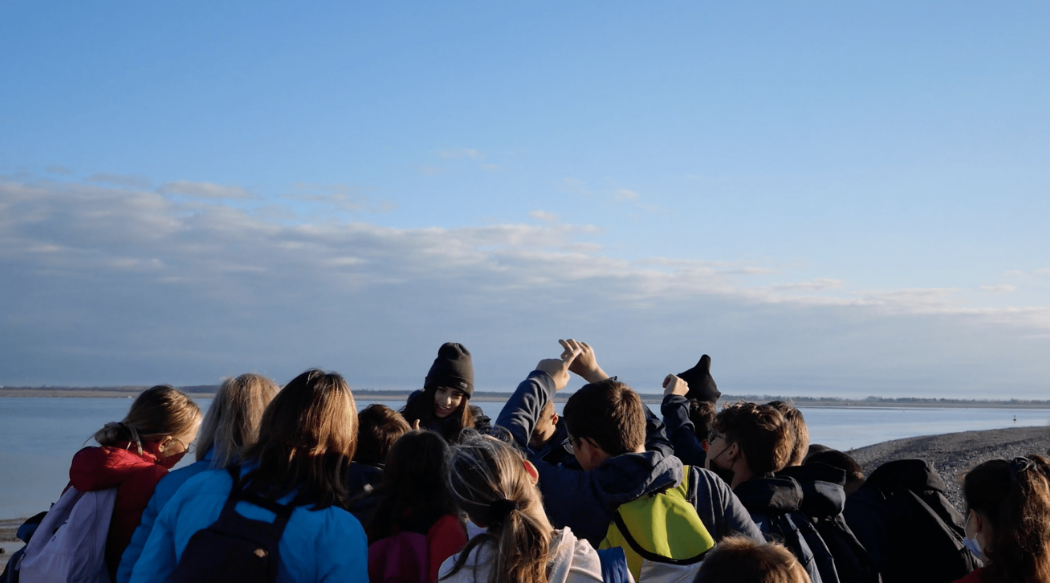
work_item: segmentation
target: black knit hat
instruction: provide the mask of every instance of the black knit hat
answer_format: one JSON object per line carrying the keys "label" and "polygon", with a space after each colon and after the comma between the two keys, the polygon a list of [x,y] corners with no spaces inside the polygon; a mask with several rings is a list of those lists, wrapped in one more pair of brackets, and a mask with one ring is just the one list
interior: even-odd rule
{"label": "black knit hat", "polygon": [[425,379],[424,388],[435,387],[445,387],[464,392],[469,399],[473,393],[474,387],[473,383],[474,377],[470,352],[462,345],[458,343],[445,343],[439,348],[438,355],[431,367]]}
{"label": "black knit hat", "polygon": [[708,355],[704,354],[699,361],[693,368],[681,373],[677,376],[688,383],[689,387],[686,397],[690,399],[695,399],[712,403],[716,403],[721,394],[718,390],[715,382],[710,373],[711,359]]}

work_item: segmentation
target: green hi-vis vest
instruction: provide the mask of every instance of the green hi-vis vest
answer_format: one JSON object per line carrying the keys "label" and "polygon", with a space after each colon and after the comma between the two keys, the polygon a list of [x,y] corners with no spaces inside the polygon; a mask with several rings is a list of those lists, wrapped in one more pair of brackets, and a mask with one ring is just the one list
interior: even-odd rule
{"label": "green hi-vis vest", "polygon": [[683,478],[679,486],[644,496],[628,503],[620,505],[605,538],[600,545],[601,549],[620,547],[624,550],[630,571],[636,581],[692,581],[707,551],[715,545],[714,541],[687,497],[690,467],[685,465]]}

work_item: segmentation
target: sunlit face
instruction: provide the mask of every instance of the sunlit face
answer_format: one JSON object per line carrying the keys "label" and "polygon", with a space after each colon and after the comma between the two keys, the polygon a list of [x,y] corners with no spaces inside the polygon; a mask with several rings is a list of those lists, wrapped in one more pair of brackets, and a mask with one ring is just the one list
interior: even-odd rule
{"label": "sunlit face", "polygon": [[435,416],[442,419],[447,417],[458,410],[466,397],[464,393],[455,389],[444,387],[438,387],[435,392],[435,397],[434,410]]}

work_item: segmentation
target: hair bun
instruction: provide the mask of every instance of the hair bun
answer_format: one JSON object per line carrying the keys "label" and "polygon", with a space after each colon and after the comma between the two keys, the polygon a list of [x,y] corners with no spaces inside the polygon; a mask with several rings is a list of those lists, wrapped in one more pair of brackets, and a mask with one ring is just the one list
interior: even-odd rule
{"label": "hair bun", "polygon": [[518,502],[503,498],[494,502],[490,506],[490,515],[492,522],[497,523],[502,522],[511,512],[519,509],[520,507]]}
{"label": "hair bun", "polygon": [[1035,468],[1036,464],[1030,459],[1026,457],[1021,456],[1019,457],[1015,457],[1010,464],[1010,476],[1012,481],[1015,481],[1020,473]]}

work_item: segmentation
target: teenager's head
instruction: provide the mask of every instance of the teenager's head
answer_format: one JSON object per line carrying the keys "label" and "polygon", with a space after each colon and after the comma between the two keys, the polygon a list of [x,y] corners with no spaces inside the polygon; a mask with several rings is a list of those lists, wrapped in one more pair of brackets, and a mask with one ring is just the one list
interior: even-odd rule
{"label": "teenager's head", "polygon": [[196,437],[201,421],[201,410],[186,394],[168,385],[158,385],[144,391],[134,400],[125,418],[121,422],[108,423],[94,435],[95,440],[102,446],[126,447],[132,448],[139,453],[147,452],[156,456],[160,464],[170,469],[184,457]]}
{"label": "teenager's head", "polygon": [[[457,512],[446,483],[448,445],[444,438],[434,431],[407,431],[394,443],[387,456],[381,484],[375,494],[379,500],[367,529],[370,543],[374,542],[413,525],[424,530],[442,516]],[[428,524],[403,524],[403,520],[422,521]]]}
{"label": "teenager's head", "polygon": [[196,454],[197,461],[203,460],[209,449],[213,450],[210,464],[211,468],[222,468],[241,459],[244,451],[251,447],[257,440],[261,418],[266,407],[280,389],[273,381],[263,376],[249,373],[225,380],[216,394],[202,424]]}
{"label": "teenager's head", "polygon": [[569,397],[564,409],[563,417],[575,455],[585,470],[596,469],[606,458],[623,454],[644,451],[645,435],[645,416],[640,397],[627,384],[611,379],[585,385]]}
{"label": "teenager's head", "polygon": [[777,543],[760,543],[743,536],[731,536],[723,539],[706,557],[696,578],[696,583],[810,583],[809,577],[794,555],[783,546]]}
{"label": "teenager's head", "polygon": [[470,352],[460,343],[445,343],[440,347],[437,355],[426,377],[422,394],[410,399],[402,413],[409,423],[419,420],[424,428],[433,426],[433,421],[451,419],[451,423],[443,424],[443,435],[446,439],[455,440],[462,429],[474,427],[474,417],[468,402],[474,391],[474,376]]}
{"label": "teenager's head", "polygon": [[780,411],[790,426],[793,439],[793,444],[789,461],[786,465],[791,466],[801,465],[803,460],[807,453],[809,446],[809,439],[808,428],[802,414],[798,409],[783,401],[770,401],[768,404]]}
{"label": "teenager's head", "polygon": [[966,535],[977,543],[987,559],[987,574],[982,580],[991,583],[1014,581],[1050,581],[1050,467],[1044,457],[1034,455],[1010,460],[992,460],[981,464],[966,474],[962,488],[967,507]]}
{"label": "teenager's head", "polygon": [[693,423],[694,433],[705,449],[709,446],[708,441],[710,432],[713,426],[716,413],[715,404],[711,402],[697,399],[689,399],[689,419]]}
{"label": "teenager's head", "polygon": [[813,451],[814,447],[810,446],[810,452],[804,460],[804,465],[815,463],[821,463],[846,471],[846,482],[844,489],[846,494],[850,495],[858,490],[865,483],[865,477],[861,466],[850,456],[846,453],[823,446],[817,451]]}
{"label": "teenager's head", "polygon": [[749,402],[740,401],[727,405],[717,414],[706,462],[707,467],[717,473],[733,487],[745,480],[782,469],[788,461],[793,443],[789,426],[781,413],[773,407]]}
{"label": "teenager's head", "polygon": [[301,374],[287,384],[268,405],[261,420],[258,440],[244,455],[257,461],[258,467],[249,474],[249,490],[274,501],[294,491],[299,491],[296,503],[314,503],[317,508],[326,508],[334,504],[345,504],[347,497],[345,474],[356,447],[357,415],[353,396],[347,383],[340,374],[311,369]]}
{"label": "teenager's head", "polygon": [[559,417],[556,412],[553,401],[548,401],[541,411],[538,419],[530,437],[530,446],[534,448],[541,448],[555,434]]}
{"label": "teenager's head", "polygon": [[506,583],[545,582],[547,561],[552,528],[545,515],[537,484],[538,474],[516,449],[496,439],[469,432],[460,443],[450,449],[448,461],[448,485],[456,502],[474,523],[487,529],[487,533],[472,539],[457,560],[452,572],[462,569],[471,549],[480,544],[494,544],[496,548],[492,583]]}
{"label": "teenager's head", "polygon": [[388,453],[398,439],[411,429],[401,414],[382,404],[371,404],[358,414],[359,425],[357,446],[353,461],[372,466],[384,464]]}

